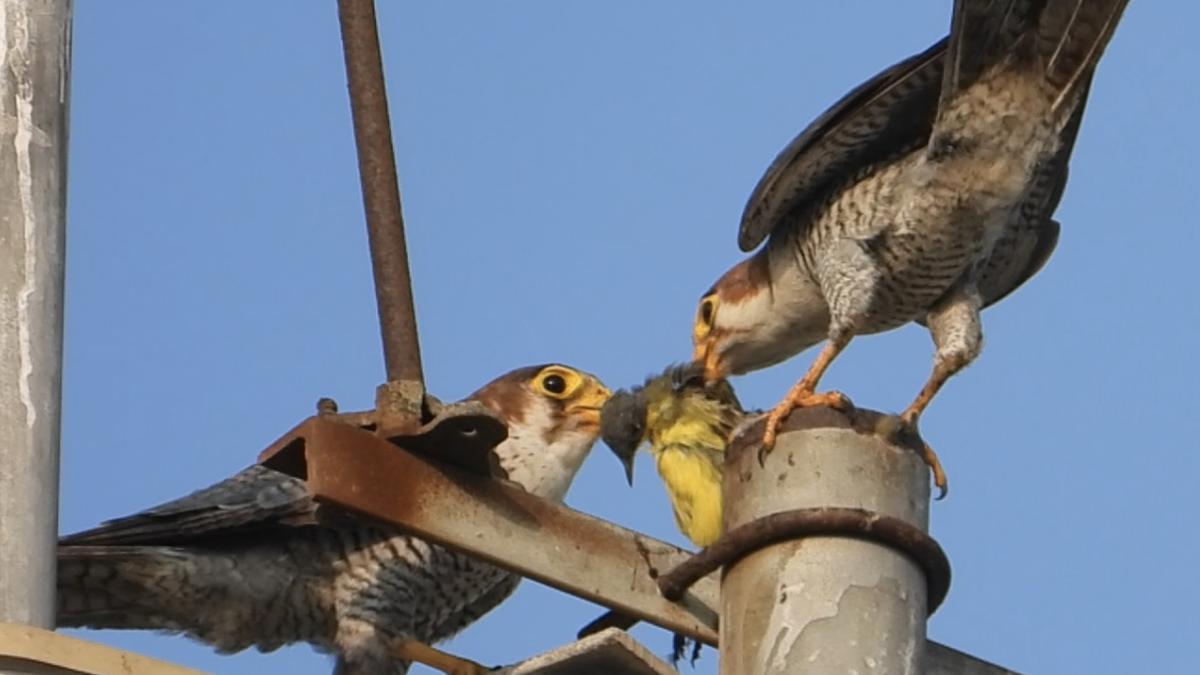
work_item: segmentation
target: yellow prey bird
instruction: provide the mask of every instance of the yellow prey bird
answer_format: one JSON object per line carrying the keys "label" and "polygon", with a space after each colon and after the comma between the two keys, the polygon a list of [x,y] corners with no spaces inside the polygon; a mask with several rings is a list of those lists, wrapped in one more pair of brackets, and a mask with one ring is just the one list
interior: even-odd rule
{"label": "yellow prey bird", "polygon": [[678,528],[696,546],[705,547],[715,542],[722,532],[721,484],[725,448],[733,431],[744,418],[745,414],[731,386],[723,378],[705,385],[702,363],[669,367],[663,374],[648,379],[642,387],[617,392],[603,407],[601,415],[601,433],[604,441],[622,462],[632,486],[634,458],[638,448],[646,441],[671,502]]}

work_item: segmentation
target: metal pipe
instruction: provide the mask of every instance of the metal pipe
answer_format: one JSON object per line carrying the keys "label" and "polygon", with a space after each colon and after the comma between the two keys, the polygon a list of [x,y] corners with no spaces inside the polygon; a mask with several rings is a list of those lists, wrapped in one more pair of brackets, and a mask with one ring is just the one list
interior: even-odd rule
{"label": "metal pipe", "polygon": [[[754,551],[727,568],[723,577],[720,634],[722,675],[868,672],[883,675],[921,673],[925,641],[927,582],[918,562],[899,548],[859,537],[822,535],[781,541]],[[730,531],[773,514],[795,510],[834,507],[865,510],[902,521],[926,533],[928,525],[929,473],[917,452],[888,443],[869,429],[855,429],[846,419],[826,408],[794,412],[760,467],[757,444],[746,440],[761,438],[762,426],[755,425],[734,442],[727,459],[724,487],[726,530]],[[857,411],[858,419],[879,419],[868,411]]]}
{"label": "metal pipe", "polygon": [[72,4],[69,0],[0,0],[0,620],[54,628],[54,614],[60,427],[68,103]]}
{"label": "metal pipe", "polygon": [[389,382],[414,381],[423,392],[423,377],[399,188],[396,171],[385,84],[373,0],[338,0],[338,6],[365,212],[368,231],[387,377]]}

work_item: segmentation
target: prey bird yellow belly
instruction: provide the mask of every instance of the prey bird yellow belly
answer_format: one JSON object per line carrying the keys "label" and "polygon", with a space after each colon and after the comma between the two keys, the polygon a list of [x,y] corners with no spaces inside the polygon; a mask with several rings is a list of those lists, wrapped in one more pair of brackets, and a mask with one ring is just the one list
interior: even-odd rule
{"label": "prey bird yellow belly", "polygon": [[649,378],[644,385],[629,391],[619,391],[606,404],[602,412],[601,433],[606,443],[623,463],[631,484],[634,458],[638,447],[647,444],[670,500],[679,530],[696,546],[705,547],[713,543],[722,533],[721,482],[725,448],[734,429],[745,415],[731,387],[723,380],[705,384],[701,367],[690,366],[672,366],[659,376]]}

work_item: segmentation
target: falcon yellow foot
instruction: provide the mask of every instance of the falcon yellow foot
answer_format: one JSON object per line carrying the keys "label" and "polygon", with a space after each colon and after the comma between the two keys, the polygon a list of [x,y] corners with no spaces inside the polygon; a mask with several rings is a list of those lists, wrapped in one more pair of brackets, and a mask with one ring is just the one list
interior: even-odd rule
{"label": "falcon yellow foot", "polygon": [[785,397],[782,401],[773,408],[768,416],[762,440],[762,449],[760,454],[769,452],[774,446],[779,428],[786,417],[794,410],[798,408],[827,406],[843,412],[851,410],[853,407],[850,401],[844,394],[835,391],[819,393],[815,393],[805,380],[801,380]]}
{"label": "falcon yellow foot", "polygon": [[919,412],[915,412],[911,408],[900,416],[901,421],[905,428],[919,440],[922,446],[921,455],[923,460],[931,470],[935,486],[939,489],[938,500],[945,498],[948,492],[948,482],[946,474],[938,457],[931,447],[920,438],[917,428],[917,419]]}
{"label": "falcon yellow foot", "polygon": [[948,481],[944,470],[938,457],[929,445],[922,442],[922,458],[931,470],[935,486],[939,489],[939,493],[936,499],[941,500],[948,494]]}
{"label": "falcon yellow foot", "polygon": [[478,663],[442,651],[422,642],[414,640],[398,640],[391,645],[390,654],[400,660],[421,663],[448,675],[483,675],[493,670]]}
{"label": "falcon yellow foot", "polygon": [[792,388],[784,399],[772,410],[767,419],[759,453],[760,466],[765,456],[774,446],[779,427],[787,416],[796,408],[827,406],[844,412],[853,409],[849,399],[839,392],[814,393],[816,386],[833,359],[846,347],[850,340],[851,335],[842,335],[835,338],[831,337],[822,349],[805,375]]}

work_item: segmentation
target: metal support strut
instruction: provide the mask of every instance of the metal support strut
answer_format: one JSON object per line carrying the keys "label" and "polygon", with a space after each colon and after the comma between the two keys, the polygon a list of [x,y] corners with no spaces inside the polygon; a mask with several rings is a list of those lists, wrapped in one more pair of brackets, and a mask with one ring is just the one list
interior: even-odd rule
{"label": "metal support strut", "polygon": [[0,2],[0,620],[53,629],[55,621],[55,557],[58,505],[68,127],[68,108],[72,6],[68,0],[43,0],[36,2]]}
{"label": "metal support strut", "polygon": [[425,391],[400,196],[373,0],[338,0],[338,6],[365,212],[368,229],[387,379],[377,390],[376,419],[381,435],[413,432],[423,423]]}

